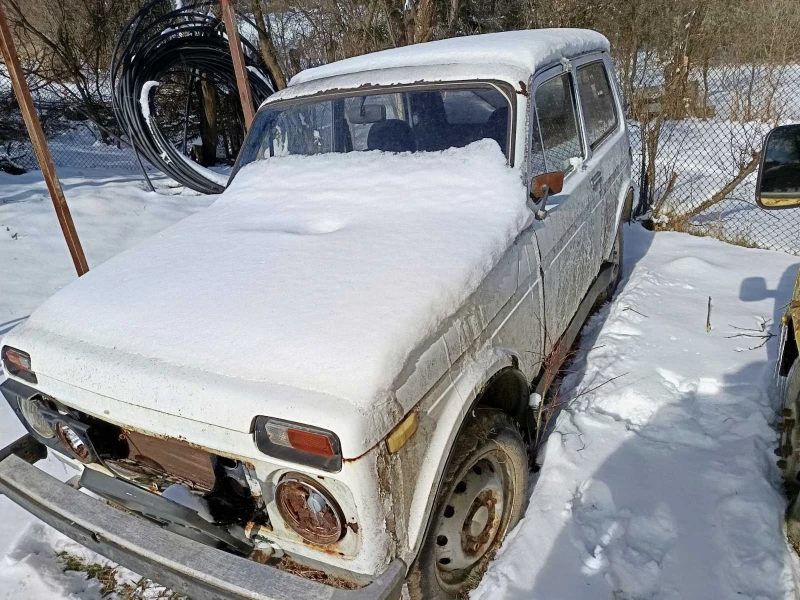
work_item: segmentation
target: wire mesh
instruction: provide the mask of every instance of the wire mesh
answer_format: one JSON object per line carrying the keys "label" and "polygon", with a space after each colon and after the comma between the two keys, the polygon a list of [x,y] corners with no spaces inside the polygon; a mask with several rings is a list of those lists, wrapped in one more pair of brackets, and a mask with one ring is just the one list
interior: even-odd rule
{"label": "wire mesh", "polygon": [[[70,95],[68,86],[58,86],[43,82],[32,76],[27,81],[56,166],[60,169],[109,169],[131,171],[138,169],[134,154],[115,133],[110,104],[99,100],[82,101]],[[17,103],[5,65],[0,58],[0,171],[15,173],[40,169]],[[90,102],[95,118],[89,118],[87,106]],[[102,120],[106,126],[96,123]]]}
{"label": "wire mesh", "polygon": [[[776,125],[800,121],[800,64],[776,65],[745,64],[709,66],[691,71],[677,101],[669,92],[662,73],[642,77],[625,96],[629,107],[635,184],[638,189],[641,212],[649,212],[657,228],[678,230],[700,235],[709,235],[733,243],[800,254],[800,210],[763,211],[754,203],[755,183],[762,142],[770,129]],[[117,140],[110,129],[102,130],[75,98],[52,86],[29,80],[30,87],[58,168],[138,170],[133,152]],[[0,170],[11,172],[38,168],[4,65],[0,61]],[[110,110],[110,105],[98,110]]]}
{"label": "wire mesh", "polygon": [[690,72],[675,109],[674,98],[671,105],[663,81],[653,78],[633,90],[629,105],[636,117],[631,120],[631,142],[634,155],[634,177],[638,185],[642,211],[649,211],[657,228],[684,231],[698,235],[708,235],[736,244],[800,254],[800,210],[764,211],[755,204],[755,186],[762,144],[767,133],[776,125],[800,121],[800,65],[767,65],[749,64],[712,66]]}

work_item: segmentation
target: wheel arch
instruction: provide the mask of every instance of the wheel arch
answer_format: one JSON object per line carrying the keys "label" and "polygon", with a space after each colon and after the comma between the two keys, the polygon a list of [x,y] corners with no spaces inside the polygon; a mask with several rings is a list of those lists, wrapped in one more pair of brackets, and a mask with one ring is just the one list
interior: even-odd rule
{"label": "wheel arch", "polygon": [[[525,428],[525,412],[529,406],[530,387],[523,373],[518,367],[516,361],[512,361],[513,364],[502,368],[493,374],[485,383],[476,395],[473,404],[473,408],[490,408],[500,410],[515,419],[521,427]],[[466,417],[460,425],[459,430],[463,429]]]}
{"label": "wheel arch", "polygon": [[408,556],[404,557],[408,564],[416,561],[430,526],[434,507],[444,475],[452,459],[456,440],[476,409],[494,409],[506,413],[523,426],[525,411],[528,405],[530,387],[524,374],[520,369],[517,358],[509,353],[501,352],[488,367],[480,370],[481,376],[475,369],[462,369],[460,374],[454,377],[452,384],[437,404],[441,405],[436,411],[437,426],[428,441],[423,462],[424,467],[419,473],[408,515]]}
{"label": "wheel arch", "polygon": [[621,201],[619,204],[619,211],[616,224],[618,227],[621,222],[630,223],[633,213],[633,204],[635,195],[633,187],[629,183],[628,187],[624,188],[621,195]]}

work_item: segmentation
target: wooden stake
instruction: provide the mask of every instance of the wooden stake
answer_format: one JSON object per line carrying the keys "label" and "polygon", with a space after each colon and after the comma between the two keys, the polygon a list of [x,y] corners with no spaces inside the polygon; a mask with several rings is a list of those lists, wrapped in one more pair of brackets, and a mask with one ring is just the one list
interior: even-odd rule
{"label": "wooden stake", "polygon": [[221,7],[225,26],[237,81],[237,85],[238,89],[244,117],[246,130],[249,130],[254,118],[254,110],[248,74],[245,63],[244,56],[239,38],[236,16],[230,0],[221,0]]}
{"label": "wooden stake", "polygon": [[40,121],[34,107],[33,102],[16,50],[2,3],[0,3],[0,47],[24,121],[53,203],[64,236],[79,277],[88,272],[89,268],[64,195]]}

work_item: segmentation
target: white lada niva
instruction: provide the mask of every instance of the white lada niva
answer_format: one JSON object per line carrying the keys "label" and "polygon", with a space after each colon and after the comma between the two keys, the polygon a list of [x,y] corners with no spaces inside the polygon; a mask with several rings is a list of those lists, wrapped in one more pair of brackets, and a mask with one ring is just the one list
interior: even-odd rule
{"label": "white lada niva", "polygon": [[[30,433],[0,453],[0,491],[52,526],[111,559],[193,598],[454,598],[473,587],[526,506],[531,448],[546,408],[548,387],[592,307],[613,293],[621,272],[622,230],[632,199],[628,132],[606,38],[589,30],[549,29],[458,38],[379,52],[304,71],[260,106],[226,190],[212,205],[94,269],[47,301],[2,341],[3,395]],[[32,467],[48,450],[80,469],[81,492]]]}

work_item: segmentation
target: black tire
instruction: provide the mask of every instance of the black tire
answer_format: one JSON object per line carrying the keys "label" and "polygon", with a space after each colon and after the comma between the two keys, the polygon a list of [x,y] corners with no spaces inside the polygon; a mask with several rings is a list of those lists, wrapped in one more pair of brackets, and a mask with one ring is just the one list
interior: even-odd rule
{"label": "black tire", "polygon": [[619,224],[611,252],[604,265],[611,264],[614,270],[612,280],[606,288],[597,298],[593,307],[597,308],[611,299],[616,292],[622,277],[624,248],[624,223],[622,220]]}
{"label": "black tire", "polygon": [[[515,421],[498,410],[479,410],[460,433],[442,483],[426,537],[417,560],[411,568],[407,581],[409,594],[413,600],[445,600],[463,597],[477,585],[506,535],[519,521],[526,505],[529,474],[526,445]],[[456,568],[466,561],[474,561],[466,569]],[[499,501],[496,492],[501,486],[503,493]],[[484,490],[471,499],[471,491]],[[450,530],[461,533],[447,535]],[[502,507],[497,516],[497,505]]]}
{"label": "black tire", "polygon": [[780,388],[783,396],[782,421],[780,428],[780,438],[778,450],[779,464],[784,478],[789,485],[798,486],[798,473],[800,473],[800,435],[800,428],[797,423],[798,414],[800,407],[800,360],[795,360]]}
{"label": "black tire", "polygon": [[782,473],[789,502],[786,525],[789,538],[795,543],[800,542],[800,504],[797,499],[800,491],[800,424],[797,420],[800,415],[800,360],[795,360],[790,369],[784,381],[780,382],[780,389],[783,395],[782,420],[780,427],[779,445],[775,452],[779,456],[778,465]]}

